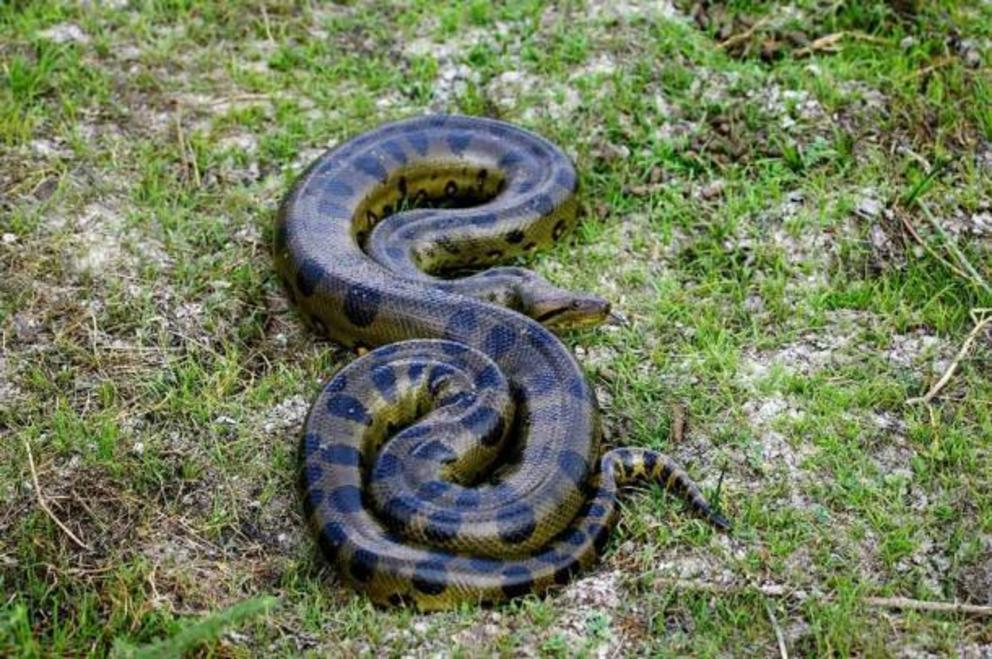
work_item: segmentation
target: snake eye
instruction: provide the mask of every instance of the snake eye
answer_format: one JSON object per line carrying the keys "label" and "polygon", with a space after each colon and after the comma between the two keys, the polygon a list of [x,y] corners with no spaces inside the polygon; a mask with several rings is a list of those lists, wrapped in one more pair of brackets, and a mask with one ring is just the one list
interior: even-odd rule
{"label": "snake eye", "polygon": [[581,306],[581,301],[577,300],[573,300],[570,305],[572,309],[579,309],[582,305]]}

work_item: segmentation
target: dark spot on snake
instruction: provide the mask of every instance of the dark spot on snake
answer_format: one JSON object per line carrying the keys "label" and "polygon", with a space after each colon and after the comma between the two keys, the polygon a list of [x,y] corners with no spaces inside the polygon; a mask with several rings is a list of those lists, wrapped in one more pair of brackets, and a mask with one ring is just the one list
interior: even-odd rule
{"label": "dark spot on snake", "polygon": [[530,538],[536,529],[536,525],[533,511],[530,506],[523,504],[507,507],[497,515],[497,520],[500,524],[499,536],[506,544],[521,544]]}
{"label": "dark spot on snake", "polygon": [[469,350],[468,347],[461,343],[453,341],[444,341],[441,345],[442,351],[446,354],[453,357],[464,355]]}
{"label": "dark spot on snake", "polygon": [[455,501],[455,505],[459,508],[464,509],[476,509],[481,501],[481,495],[473,488],[464,488],[459,494]]}
{"label": "dark spot on snake", "polygon": [[469,569],[473,572],[485,574],[493,573],[499,571],[503,565],[503,561],[478,557],[468,558],[467,562]]}
{"label": "dark spot on snake", "polygon": [[[494,261],[499,259],[503,256],[503,252],[499,250],[494,249],[487,251],[486,256],[488,260]],[[493,275],[500,274],[494,272]]]}
{"label": "dark spot on snake", "polygon": [[325,273],[322,267],[313,259],[305,259],[297,272],[296,278],[297,288],[301,294],[307,297],[311,296],[314,292],[317,286],[323,278]]}
{"label": "dark spot on snake", "polygon": [[372,368],[370,375],[371,379],[378,392],[385,398],[390,401],[394,399],[396,395],[396,377],[392,368],[387,364],[383,364]]}
{"label": "dark spot on snake", "polygon": [[391,204],[387,204],[382,207],[381,216],[386,217],[390,216],[393,212],[393,208]]}
{"label": "dark spot on snake", "polygon": [[465,151],[472,139],[471,133],[465,132],[455,132],[448,135],[447,139],[447,143],[453,153],[460,155]]}
{"label": "dark spot on snake", "polygon": [[411,457],[442,462],[447,462],[455,459],[456,456],[452,449],[439,440],[434,440],[418,446],[410,453]]}
{"label": "dark spot on snake", "polygon": [[535,242],[529,242],[524,245],[523,249],[526,251],[530,251],[536,248],[536,246],[537,246]]}
{"label": "dark spot on snake", "polygon": [[384,514],[398,524],[405,527],[417,512],[416,506],[405,498],[401,497],[393,497],[385,503],[383,510]]}
{"label": "dark spot on snake", "polygon": [[377,460],[370,475],[372,481],[387,480],[393,478],[399,473],[402,467],[402,461],[391,453],[382,453]]}
{"label": "dark spot on snake", "polygon": [[408,371],[408,377],[411,381],[415,381],[419,379],[426,367],[425,362],[417,361],[410,364]]}
{"label": "dark spot on snake", "polygon": [[401,197],[405,198],[407,195],[407,180],[405,176],[400,176],[397,181],[397,188],[401,196]]}
{"label": "dark spot on snake", "polygon": [[517,597],[525,594],[529,592],[533,589],[533,578],[529,569],[523,566],[512,565],[503,569],[502,574],[504,582],[502,586],[502,590],[506,597],[511,598]]}
{"label": "dark spot on snake", "polygon": [[572,528],[574,529],[569,529],[563,532],[560,537],[561,541],[576,547],[581,546],[585,542],[586,536],[581,530]]}
{"label": "dark spot on snake", "polygon": [[444,194],[449,198],[455,197],[458,192],[458,187],[457,183],[453,180],[449,180],[445,185]]}
{"label": "dark spot on snake", "polygon": [[461,525],[461,517],[456,511],[441,510],[429,516],[424,529],[424,534],[427,539],[433,542],[441,543],[449,541],[456,537]]}
{"label": "dark spot on snake", "polygon": [[516,151],[509,151],[502,156],[498,162],[498,167],[504,171],[512,168],[522,160],[521,156]]}
{"label": "dark spot on snake", "polygon": [[421,592],[431,595],[436,595],[441,593],[445,590],[448,577],[445,562],[439,559],[430,559],[420,563],[416,566],[412,580],[414,587]]}
{"label": "dark spot on snake", "polygon": [[411,132],[405,137],[408,141],[420,155],[426,155],[429,147],[429,141],[426,134],[419,132]]}
{"label": "dark spot on snake", "polygon": [[338,393],[329,397],[326,404],[326,409],[331,415],[358,423],[369,425],[371,423],[371,419],[368,415],[367,411],[363,404],[356,398],[350,395],[342,393]]}
{"label": "dark spot on snake", "polygon": [[574,483],[578,486],[585,482],[587,474],[588,466],[586,459],[576,451],[568,449],[561,452],[558,458],[558,466],[568,477]]}
{"label": "dark spot on snake", "polygon": [[552,565],[556,564],[562,561],[565,555],[559,554],[555,549],[548,549],[550,550],[542,551],[534,556],[535,560],[545,564]]}
{"label": "dark spot on snake", "polygon": [[554,226],[552,232],[552,237],[556,240],[560,238],[565,232],[567,228],[567,223],[563,220],[559,220]]}
{"label": "dark spot on snake", "polygon": [[359,488],[353,485],[344,485],[336,488],[330,492],[329,497],[331,503],[337,511],[349,514],[358,512],[362,508],[361,495]]}
{"label": "dark spot on snake", "polygon": [[461,250],[457,244],[450,237],[442,236],[435,241],[435,246],[450,254],[455,255],[459,254]]}
{"label": "dark spot on snake", "polygon": [[328,446],[321,451],[321,458],[328,463],[333,464],[347,466],[358,466],[360,463],[361,455],[357,448],[346,444],[336,443]]}
{"label": "dark spot on snake", "polygon": [[598,518],[603,516],[607,513],[605,507],[597,503],[588,504],[585,515],[591,518]]}
{"label": "dark spot on snake", "polygon": [[643,455],[643,461],[645,473],[649,475],[652,473],[656,466],[657,460],[657,455],[653,452],[645,452]]}
{"label": "dark spot on snake", "polygon": [[356,327],[367,327],[374,321],[382,301],[382,293],[361,284],[353,284],[346,293],[344,305],[344,312],[349,321]]}
{"label": "dark spot on snake", "polygon": [[[499,417],[498,413],[493,409],[489,407],[479,407],[463,417],[462,416],[461,423],[464,427],[476,434],[481,434],[491,430],[494,423]],[[484,439],[482,443],[486,443]]]}
{"label": "dark spot on snake", "polygon": [[489,365],[476,376],[475,384],[478,388],[485,389],[492,388],[498,386],[502,379],[499,369],[494,365]]}
{"label": "dark spot on snake", "polygon": [[407,158],[405,151],[396,140],[388,140],[381,144],[383,150],[387,152],[393,159],[402,164],[406,164]]}
{"label": "dark spot on snake", "polygon": [[393,593],[388,596],[388,601],[391,606],[395,606],[397,607],[405,605],[407,600],[402,594],[398,593]]}
{"label": "dark spot on snake", "polygon": [[444,481],[437,480],[433,480],[422,484],[417,488],[417,495],[426,500],[431,501],[441,496],[453,488],[451,484]]}
{"label": "dark spot on snake", "polygon": [[505,235],[505,242],[512,244],[516,244],[522,242],[526,234],[521,229],[516,229],[509,232]]}
{"label": "dark spot on snake", "polygon": [[324,391],[328,393],[335,393],[343,391],[346,387],[347,383],[347,376],[342,373],[338,373],[328,382],[324,388]]}
{"label": "dark spot on snake", "polygon": [[387,171],[378,158],[371,154],[364,154],[353,161],[356,168],[369,176],[381,180],[387,179]]}
{"label": "dark spot on snake", "polygon": [[326,192],[337,196],[350,197],[354,192],[353,188],[345,182],[339,179],[332,179],[328,180],[325,180],[322,184]]}
{"label": "dark spot on snake", "polygon": [[495,359],[499,359],[504,355],[512,348],[516,341],[517,334],[511,329],[502,325],[496,325],[490,331],[484,340],[483,346],[483,350],[486,354]]}
{"label": "dark spot on snake", "polygon": [[449,366],[445,364],[437,364],[432,367],[427,379],[429,389],[433,392],[441,386],[446,378],[454,373],[454,370]]}
{"label": "dark spot on snake", "polygon": [[328,560],[334,561],[340,548],[346,540],[346,533],[344,528],[339,522],[327,522],[323,526],[318,536],[318,543],[323,553]]}
{"label": "dark spot on snake", "polygon": [[550,214],[554,209],[554,205],[550,196],[546,194],[540,194],[530,201],[530,205],[533,210],[543,216]]}
{"label": "dark spot on snake", "polygon": [[352,577],[359,582],[366,583],[371,580],[379,560],[377,555],[365,549],[357,549],[353,555],[350,562],[350,572]]}
{"label": "dark spot on snake", "polygon": [[[379,216],[375,212],[371,210],[366,210],[366,221],[368,226],[374,226],[379,220]],[[361,244],[362,242],[361,240],[357,241]]]}

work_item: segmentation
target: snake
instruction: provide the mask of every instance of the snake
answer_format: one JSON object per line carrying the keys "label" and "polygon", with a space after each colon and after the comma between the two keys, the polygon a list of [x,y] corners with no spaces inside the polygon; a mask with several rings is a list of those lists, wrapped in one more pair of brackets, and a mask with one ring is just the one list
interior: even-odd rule
{"label": "snake", "polygon": [[306,417],[299,446],[298,480],[304,512],[321,552],[343,579],[378,605],[408,605],[423,610],[451,608],[466,603],[490,604],[566,584],[597,561],[618,519],[618,488],[636,481],[657,482],[718,529],[730,529],[730,521],[709,504],[691,478],[666,454],[635,446],[602,451],[598,403],[583,370],[558,333],[605,322],[611,305],[599,296],[562,290],[531,270],[512,264],[563,239],[578,221],[578,176],[572,161],[559,147],[531,131],[497,119],[451,115],[424,115],[384,124],[329,149],[300,174],[275,213],[274,266],[293,304],[314,332],[358,351],[361,355],[336,372],[323,386]]}

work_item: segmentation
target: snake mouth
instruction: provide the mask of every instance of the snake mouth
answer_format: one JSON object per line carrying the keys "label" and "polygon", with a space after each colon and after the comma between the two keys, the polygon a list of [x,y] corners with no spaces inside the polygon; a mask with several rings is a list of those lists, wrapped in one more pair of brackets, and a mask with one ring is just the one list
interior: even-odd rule
{"label": "snake mouth", "polygon": [[609,302],[596,296],[589,295],[572,297],[558,301],[552,301],[552,307],[533,316],[534,320],[548,327],[555,329],[574,329],[598,325],[609,317],[611,306]]}

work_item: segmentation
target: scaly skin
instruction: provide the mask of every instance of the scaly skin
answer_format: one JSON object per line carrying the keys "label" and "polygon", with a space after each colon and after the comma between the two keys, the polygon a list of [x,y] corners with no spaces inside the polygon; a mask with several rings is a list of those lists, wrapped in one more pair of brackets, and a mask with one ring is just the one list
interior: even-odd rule
{"label": "scaly skin", "polygon": [[[465,601],[492,602],[561,584],[594,562],[615,523],[617,486],[639,479],[664,483],[718,528],[730,527],[707,503],[689,477],[663,454],[636,448],[616,449],[600,456],[598,411],[594,394],[569,350],[548,329],[601,322],[610,306],[598,297],[562,291],[522,267],[493,267],[457,280],[440,276],[460,268],[480,269],[559,240],[575,223],[577,177],[569,159],[545,139],[498,120],[436,115],[387,124],[345,143],[319,158],[301,177],[280,208],[275,243],[276,266],[290,294],[314,329],[350,346],[382,346],[347,365],[326,384],[308,416],[302,446],[301,484],[306,512],[325,554],[348,580],[378,603],[411,603],[423,609],[447,608]],[[457,208],[416,208],[445,202]]]}

